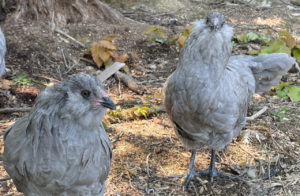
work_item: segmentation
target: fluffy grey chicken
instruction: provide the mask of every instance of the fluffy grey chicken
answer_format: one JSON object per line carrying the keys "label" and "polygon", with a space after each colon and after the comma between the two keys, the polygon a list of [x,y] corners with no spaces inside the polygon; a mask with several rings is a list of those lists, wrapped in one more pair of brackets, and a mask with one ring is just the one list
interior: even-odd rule
{"label": "fluffy grey chicken", "polygon": [[[201,175],[209,175],[211,182],[218,173],[215,167],[215,150],[223,149],[241,130],[246,121],[247,109],[248,104],[254,92],[266,91],[280,80],[281,76],[287,72],[296,61],[285,53],[268,54],[260,55],[255,57],[251,56],[231,56],[232,48],[231,40],[233,35],[233,29],[225,24],[225,20],[224,16],[218,13],[211,13],[204,19],[194,23],[194,27],[184,44],[183,48],[180,55],[179,64],[175,72],[170,76],[165,84],[164,91],[165,98],[164,100],[165,108],[174,126],[176,132],[183,144],[192,150],[192,154],[190,162],[189,171],[183,187],[186,188],[189,182],[194,176]],[[212,150],[210,167],[206,170],[197,172],[193,168],[196,151],[204,146],[208,146]],[[226,176],[219,175],[221,178]]]}
{"label": "fluffy grey chicken", "polygon": [[4,56],[5,58],[6,48],[6,43],[4,35],[0,27],[0,78],[1,78],[5,71],[5,60]]}
{"label": "fluffy grey chicken", "polygon": [[104,184],[109,172],[112,155],[109,139],[101,122],[101,120],[106,112],[106,108],[115,109],[115,105],[106,93],[101,82],[94,77],[86,74],[76,74],[68,77],[63,81],[45,89],[38,97],[34,106],[30,113],[19,120],[8,129],[4,136],[4,142],[5,146],[3,155],[4,167],[13,180],[18,190],[28,196],[91,195],[103,195],[104,189]]}

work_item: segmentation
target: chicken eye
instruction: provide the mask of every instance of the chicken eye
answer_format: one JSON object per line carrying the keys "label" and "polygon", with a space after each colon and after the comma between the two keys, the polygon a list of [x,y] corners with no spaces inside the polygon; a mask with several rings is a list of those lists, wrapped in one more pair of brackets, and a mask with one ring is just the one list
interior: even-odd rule
{"label": "chicken eye", "polygon": [[88,98],[90,95],[90,91],[86,90],[82,90],[81,93],[81,94],[84,98]]}

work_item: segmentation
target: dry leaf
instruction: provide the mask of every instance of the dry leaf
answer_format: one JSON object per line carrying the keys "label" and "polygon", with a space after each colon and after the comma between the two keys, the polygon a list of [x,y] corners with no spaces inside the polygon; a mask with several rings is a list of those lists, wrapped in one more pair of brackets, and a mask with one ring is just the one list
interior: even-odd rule
{"label": "dry leaf", "polygon": [[116,50],[116,49],[115,45],[110,42],[111,41],[105,40],[100,40],[99,43],[100,46],[111,50]]}
{"label": "dry leaf", "polygon": [[92,43],[91,47],[91,51],[92,57],[94,61],[99,68],[102,66],[103,62],[100,58],[99,55],[99,44],[98,46],[97,42],[93,42],[95,43]]}
{"label": "dry leaf", "polygon": [[10,80],[3,79],[1,80],[0,81],[0,88],[4,89],[5,90],[9,90],[13,84],[14,83]]}
{"label": "dry leaf", "polygon": [[99,49],[99,56],[103,62],[105,62],[110,58],[110,54],[107,52],[105,48],[101,47]]}
{"label": "dry leaf", "polygon": [[108,51],[109,54],[115,59],[119,57],[119,55],[117,51]]}
{"label": "dry leaf", "polygon": [[113,62],[112,58],[111,57],[106,61],[104,63],[105,67],[106,67],[112,64]]}
{"label": "dry leaf", "polygon": [[110,41],[115,40],[116,37],[113,35],[109,35],[101,39],[104,40]]}
{"label": "dry leaf", "polygon": [[129,53],[131,54],[131,56],[139,61],[142,59],[138,58],[140,57],[134,52]]}
{"label": "dry leaf", "polygon": [[182,36],[181,35],[178,39],[179,47],[182,48],[186,39],[186,37]]}
{"label": "dry leaf", "polygon": [[121,54],[116,58],[115,59],[116,61],[120,62],[124,62],[130,57],[126,54]]}

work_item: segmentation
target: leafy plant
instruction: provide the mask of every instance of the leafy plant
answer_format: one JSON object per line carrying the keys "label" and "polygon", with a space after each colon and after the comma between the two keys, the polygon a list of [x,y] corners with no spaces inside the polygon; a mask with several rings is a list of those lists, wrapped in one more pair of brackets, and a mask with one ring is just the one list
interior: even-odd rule
{"label": "leafy plant", "polygon": [[33,85],[35,82],[35,80],[31,78],[26,74],[28,73],[23,72],[21,73],[20,73],[15,76],[13,76],[13,83],[17,85]]}
{"label": "leafy plant", "polygon": [[281,119],[281,120],[286,117],[286,113],[284,112],[288,109],[286,108],[288,107],[284,106],[283,107],[278,110],[278,111],[273,114]]}
{"label": "leafy plant", "polygon": [[241,43],[256,42],[263,42],[263,43],[271,41],[270,40],[270,38],[264,36],[260,36],[255,33],[251,32],[246,33],[246,32],[243,33],[238,35],[234,37],[234,41],[235,40],[240,43],[243,42]]}
{"label": "leafy plant", "polygon": [[158,26],[154,26],[152,27],[151,27],[145,30],[144,31],[145,34],[151,34],[153,35],[152,40],[160,43],[167,43],[169,42],[169,38],[168,38],[166,33],[164,32],[162,27]]}
{"label": "leafy plant", "polygon": [[300,86],[291,86],[293,87],[289,87],[287,91],[288,91],[287,93],[292,100],[293,102],[297,102],[300,101]]}
{"label": "leafy plant", "polygon": [[231,42],[233,47],[234,47],[238,44],[234,41]]}
{"label": "leafy plant", "polygon": [[192,25],[188,25],[187,27],[186,25],[186,28],[180,32],[180,34],[177,40],[177,42],[179,46],[180,50],[182,48],[186,39],[190,33],[193,28],[193,27]]}
{"label": "leafy plant", "polygon": [[300,62],[300,43],[297,43],[296,38],[295,39],[289,31],[289,28],[287,24],[286,26],[286,30],[279,32],[279,35],[277,39],[273,40],[268,42],[266,46],[262,46],[261,51],[260,50],[259,54],[266,54],[283,52],[289,55],[294,57],[299,64]]}
{"label": "leafy plant", "polygon": [[267,43],[267,46],[262,46],[261,51],[260,50],[259,54],[263,54],[280,53],[285,53],[290,55],[291,53],[291,49],[285,45],[282,41],[278,39],[279,40],[273,40]]}
{"label": "leafy plant", "polygon": [[93,59],[93,60],[99,68],[103,66],[104,65],[105,67],[110,65],[115,61],[121,62],[125,62],[128,58],[128,55],[126,54],[122,54],[117,51],[117,47],[114,45],[113,40],[115,40],[115,36],[108,36],[101,39],[101,40],[97,42],[93,42],[89,48],[83,53],[85,54],[89,54],[90,52]]}
{"label": "leafy plant", "polygon": [[149,110],[149,107],[145,106],[137,106],[139,105],[135,106],[136,111],[135,109],[134,114],[138,117],[142,116],[146,119],[147,119]]}
{"label": "leafy plant", "polygon": [[290,98],[293,102],[297,102],[300,101],[300,86],[295,86],[293,82],[281,82],[280,85],[274,86],[273,88],[275,91],[276,95],[280,98],[285,99]]}
{"label": "leafy plant", "polygon": [[292,56],[295,58],[298,63],[300,63],[300,43],[297,44],[292,48],[291,53],[292,51]]}

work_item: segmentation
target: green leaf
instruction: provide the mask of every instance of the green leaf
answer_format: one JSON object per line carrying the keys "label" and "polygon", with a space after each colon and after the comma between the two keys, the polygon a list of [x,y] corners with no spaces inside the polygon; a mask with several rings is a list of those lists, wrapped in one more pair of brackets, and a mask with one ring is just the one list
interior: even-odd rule
{"label": "green leaf", "polygon": [[296,60],[299,64],[300,62],[300,44],[297,44],[292,50],[292,55]]}
{"label": "green leaf", "polygon": [[34,80],[27,75],[27,73],[23,72],[21,73],[20,73],[17,75],[12,77],[13,81],[14,84],[21,85],[32,85],[36,82]]}
{"label": "green leaf", "polygon": [[258,35],[252,32],[248,32],[250,33],[247,33],[247,41],[254,41],[258,39],[260,37]]}
{"label": "green leaf", "polygon": [[162,28],[158,26],[154,26],[152,27],[151,27],[145,30],[144,31],[145,34],[151,34],[161,29]]}
{"label": "green leaf", "polygon": [[282,41],[278,40],[273,40],[269,42],[268,41],[268,46],[262,46],[261,50],[259,54],[263,54],[280,53],[285,53],[289,55],[291,55],[291,49],[286,46]]}
{"label": "green leaf", "polygon": [[289,30],[289,25],[287,23],[285,26],[286,30]]}
{"label": "green leaf", "polygon": [[232,46],[235,47],[237,45],[235,41],[232,41]]}
{"label": "green leaf", "polygon": [[252,55],[258,55],[259,53],[259,51],[257,50],[249,50],[247,53],[247,54]]}
{"label": "green leaf", "polygon": [[287,82],[280,82],[280,86],[289,86],[295,83],[293,81],[289,81]]}
{"label": "green leaf", "polygon": [[243,33],[237,36],[238,43],[239,42],[247,43],[246,42],[248,41],[247,37],[247,33]]}
{"label": "green leaf", "polygon": [[262,36],[261,36],[258,38],[259,41],[267,43],[268,42],[272,40],[268,37]]}
{"label": "green leaf", "polygon": [[280,85],[275,86],[273,87],[275,90],[277,96],[282,99],[286,99],[288,98],[287,93],[289,92],[287,92],[290,87],[292,86],[289,86],[295,83],[293,82],[289,81],[291,82],[281,82]]}
{"label": "green leaf", "polygon": [[287,108],[288,107],[284,106],[283,107],[279,109],[275,114],[274,112],[274,115],[279,117],[282,118],[286,117],[285,110],[286,112]]}
{"label": "green leaf", "polygon": [[246,33],[246,32],[236,36],[235,38],[237,42],[240,42],[244,43],[257,41],[264,42],[266,43],[270,41],[270,38],[264,36],[260,36],[253,32],[250,32]]}
{"label": "green leaf", "polygon": [[289,48],[293,48],[296,44],[296,40],[292,35],[292,34],[286,31],[281,31],[279,34],[279,36],[280,40],[281,40],[286,43]]}
{"label": "green leaf", "polygon": [[292,100],[294,102],[298,102],[300,99],[300,86],[294,86],[289,88],[288,88],[287,92],[289,96]]}

